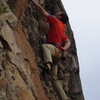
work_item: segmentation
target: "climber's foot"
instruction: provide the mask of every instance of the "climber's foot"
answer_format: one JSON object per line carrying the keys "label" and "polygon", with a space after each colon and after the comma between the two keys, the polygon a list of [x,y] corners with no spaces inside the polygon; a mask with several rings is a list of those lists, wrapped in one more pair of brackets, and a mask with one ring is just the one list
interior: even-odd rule
{"label": "climber's foot", "polygon": [[49,75],[50,75],[51,72],[51,68],[47,66],[45,66],[41,64],[38,65],[38,66]]}

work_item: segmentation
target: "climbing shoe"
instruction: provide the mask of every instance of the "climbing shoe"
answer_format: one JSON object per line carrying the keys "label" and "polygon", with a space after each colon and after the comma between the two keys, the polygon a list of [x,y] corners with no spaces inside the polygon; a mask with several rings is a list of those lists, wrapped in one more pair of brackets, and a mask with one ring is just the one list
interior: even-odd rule
{"label": "climbing shoe", "polygon": [[41,64],[38,64],[38,65],[46,74],[50,75],[51,73],[51,69],[50,69],[47,67]]}

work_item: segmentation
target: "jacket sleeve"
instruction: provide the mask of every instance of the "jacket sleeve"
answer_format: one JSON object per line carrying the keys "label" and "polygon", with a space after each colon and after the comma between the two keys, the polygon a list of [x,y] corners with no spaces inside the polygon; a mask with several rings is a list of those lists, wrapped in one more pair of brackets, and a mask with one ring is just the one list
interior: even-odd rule
{"label": "jacket sleeve", "polygon": [[63,35],[62,42],[68,39],[69,38],[65,35]]}
{"label": "jacket sleeve", "polygon": [[56,17],[52,16],[53,15],[48,15],[47,18],[47,22],[50,24],[52,24],[57,20]]}

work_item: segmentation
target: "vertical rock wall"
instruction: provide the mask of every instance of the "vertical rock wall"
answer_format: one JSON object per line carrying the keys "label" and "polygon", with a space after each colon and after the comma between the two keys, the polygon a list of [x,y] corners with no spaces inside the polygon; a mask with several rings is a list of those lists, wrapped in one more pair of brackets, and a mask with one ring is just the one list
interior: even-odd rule
{"label": "vertical rock wall", "polygon": [[[38,13],[34,7],[34,6],[30,1],[32,0],[0,0],[0,100],[59,100],[58,96],[57,95],[53,89],[49,80],[43,73],[41,69],[38,67],[38,63],[43,63],[42,59],[41,44],[45,43],[45,36],[47,32],[48,28],[48,27],[47,23],[43,20],[42,16]],[[72,100],[84,100],[84,99],[81,86],[81,82],[79,76],[79,68],[76,50],[75,43],[73,36],[73,33],[70,27],[69,22],[67,25],[68,27],[68,31],[67,29],[66,33],[69,37],[72,43],[65,61],[60,60],[59,66],[58,77],[66,93],[71,99]],[[62,4],[60,0],[35,0],[38,1],[50,14],[54,14],[58,11],[64,11],[63,5]]]}

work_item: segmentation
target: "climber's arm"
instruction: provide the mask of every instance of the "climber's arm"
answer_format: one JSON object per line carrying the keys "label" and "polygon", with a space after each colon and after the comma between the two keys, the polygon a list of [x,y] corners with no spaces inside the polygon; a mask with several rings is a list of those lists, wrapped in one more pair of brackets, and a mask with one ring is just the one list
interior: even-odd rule
{"label": "climber's arm", "polygon": [[71,43],[69,39],[67,38],[64,42],[64,47],[63,48],[64,52],[63,50],[61,59],[64,60],[65,60],[68,52],[67,51],[68,48],[70,47]]}
{"label": "climber's arm", "polygon": [[35,5],[35,8],[45,17],[49,16],[48,15],[48,12],[39,5],[36,1],[32,0],[34,5]]}
{"label": "climber's arm", "polygon": [[71,43],[69,39],[67,38],[64,42],[64,48],[63,46],[64,50],[66,50],[70,47]]}

